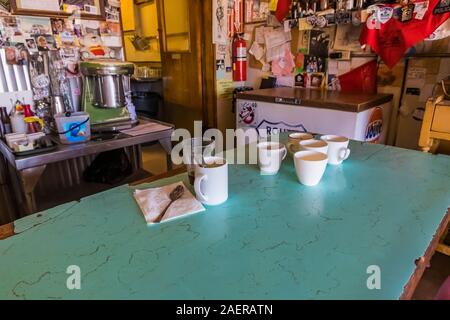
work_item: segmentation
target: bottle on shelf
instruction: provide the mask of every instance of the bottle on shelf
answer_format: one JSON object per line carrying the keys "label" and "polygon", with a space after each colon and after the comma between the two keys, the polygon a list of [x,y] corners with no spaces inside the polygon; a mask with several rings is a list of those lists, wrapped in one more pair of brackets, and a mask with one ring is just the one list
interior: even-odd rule
{"label": "bottle on shelf", "polygon": [[2,124],[2,128],[3,134],[4,135],[11,133],[12,133],[11,121],[7,111],[6,107],[0,107],[0,112]]}
{"label": "bottle on shelf", "polygon": [[35,117],[35,116],[32,110],[31,111],[31,107],[29,104],[25,104],[27,105],[24,105],[24,113],[25,121],[27,124],[27,132],[28,134],[32,133],[36,133],[40,131],[38,125],[38,123],[32,119]]}

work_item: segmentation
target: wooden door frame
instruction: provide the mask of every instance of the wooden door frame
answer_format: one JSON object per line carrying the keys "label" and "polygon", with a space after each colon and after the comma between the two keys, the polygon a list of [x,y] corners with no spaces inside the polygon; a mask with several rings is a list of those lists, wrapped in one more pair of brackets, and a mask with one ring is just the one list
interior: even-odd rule
{"label": "wooden door frame", "polygon": [[[212,0],[201,0],[201,12],[197,13],[189,12],[190,21],[193,19],[201,19],[201,54],[200,56],[201,62],[202,100],[202,113],[203,129],[217,128],[217,103],[216,86],[215,53],[215,46],[212,42]],[[163,7],[162,0],[155,0],[157,5],[158,29],[161,57],[161,65],[164,70],[163,57],[165,48],[164,43],[164,32]],[[178,53],[174,52],[174,54],[190,54],[189,52],[183,53],[182,52]],[[190,46],[196,45],[191,40]],[[190,27],[192,27],[192,23],[190,22]],[[199,1],[197,0],[188,0],[191,1]],[[192,30],[190,30],[192,35]]]}
{"label": "wooden door frame", "polygon": [[203,115],[205,124],[207,128],[217,128],[217,111],[216,76],[216,51],[215,44],[213,44],[212,33],[212,0],[204,0],[202,3],[202,17],[203,21],[202,24],[204,32],[203,31],[202,46],[202,65],[203,101]]}

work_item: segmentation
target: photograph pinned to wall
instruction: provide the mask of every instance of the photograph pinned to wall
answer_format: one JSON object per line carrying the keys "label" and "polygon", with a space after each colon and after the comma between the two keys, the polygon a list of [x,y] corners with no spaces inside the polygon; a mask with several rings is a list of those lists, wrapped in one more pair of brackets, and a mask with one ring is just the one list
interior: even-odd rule
{"label": "photograph pinned to wall", "polygon": [[6,60],[7,64],[12,65],[17,65],[18,63],[18,59],[19,53],[16,47],[15,46],[11,46],[9,47],[5,47],[5,52]]}
{"label": "photograph pinned to wall", "polygon": [[295,86],[297,87],[301,87],[306,88],[308,85],[308,75],[306,72],[302,72],[297,74],[294,79],[295,79]]}
{"label": "photograph pinned to wall", "polygon": [[117,36],[121,36],[121,30],[120,23],[118,23],[110,21],[104,21],[100,22],[100,34],[102,35]]}
{"label": "photograph pinned to wall", "polygon": [[23,35],[23,34],[19,26],[19,19],[14,16],[8,16],[6,17],[2,17],[1,19],[2,35],[7,38],[10,37]]}
{"label": "photograph pinned to wall", "polygon": [[308,76],[308,83],[307,87],[310,88],[317,89],[322,88],[325,77],[325,74],[323,73],[309,73]]}
{"label": "photograph pinned to wall", "polygon": [[270,13],[269,8],[269,4],[268,0],[245,0],[245,23],[253,23],[264,22],[268,19],[267,18]]}
{"label": "photograph pinned to wall", "polygon": [[334,49],[338,50],[355,51],[362,51],[361,46],[359,40],[361,32],[361,26],[354,26],[349,24],[347,25],[338,25],[336,29],[336,34],[334,44]]}
{"label": "photograph pinned to wall", "polygon": [[29,57],[30,53],[24,41],[24,43],[18,43],[14,46],[17,48],[18,52],[18,64],[21,65],[27,65],[29,60]]}
{"label": "photograph pinned to wall", "polygon": [[56,48],[56,43],[54,38],[50,35],[34,35],[33,37],[35,40],[37,45],[38,51],[48,51]]}
{"label": "photograph pinned to wall", "polygon": [[39,52],[38,51],[37,45],[35,39],[31,38],[29,38],[25,40],[25,42],[26,46],[30,52],[31,53]]}
{"label": "photograph pinned to wall", "polygon": [[73,21],[72,19],[52,18],[51,20],[52,34],[57,35],[64,32],[68,32],[69,33],[74,34],[74,28]]}
{"label": "photograph pinned to wall", "polygon": [[308,75],[309,79],[308,87],[313,88],[322,88],[324,84],[325,74],[326,73],[316,72]]}
{"label": "photograph pinned to wall", "polygon": [[229,46],[225,45],[219,45],[221,44],[217,45],[216,46],[216,79],[219,80],[227,79],[231,79],[231,60],[230,56],[231,52],[229,50]]}
{"label": "photograph pinned to wall", "polygon": [[67,77],[76,77],[80,75],[79,64],[78,65],[79,57],[79,47],[73,46],[69,44],[65,43],[64,42],[62,46],[60,49],[61,58],[62,58],[64,65],[66,76]]}
{"label": "photograph pinned to wall", "polygon": [[77,10],[78,10],[82,13],[96,15],[100,14],[100,0],[62,0],[62,8],[65,12],[72,13]]}
{"label": "photograph pinned to wall", "polygon": [[106,20],[111,22],[115,22],[119,23],[120,21],[120,0],[104,0],[104,3]]}
{"label": "photograph pinned to wall", "polygon": [[308,51],[310,56],[327,57],[328,57],[328,52],[331,39],[330,34],[322,30],[311,30],[310,33],[309,49]]}
{"label": "photograph pinned to wall", "polygon": [[326,58],[322,57],[307,55],[305,55],[304,64],[304,70],[309,73],[318,73],[316,72],[322,73],[326,72]]}
{"label": "photograph pinned to wall", "polygon": [[19,20],[19,26],[23,33],[26,34],[33,35],[31,36],[38,35],[52,34],[51,27],[50,18],[40,17],[20,17]]}

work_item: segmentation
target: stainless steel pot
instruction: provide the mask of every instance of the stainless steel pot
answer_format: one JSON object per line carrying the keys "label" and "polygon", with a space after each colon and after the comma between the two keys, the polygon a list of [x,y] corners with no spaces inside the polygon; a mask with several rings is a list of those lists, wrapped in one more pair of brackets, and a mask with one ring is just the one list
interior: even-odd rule
{"label": "stainless steel pot", "polygon": [[120,108],[125,107],[126,103],[126,97],[125,99],[126,90],[130,90],[128,84],[130,80],[130,76],[134,73],[134,64],[128,63],[106,61],[96,62],[83,62],[81,65],[81,71],[85,77],[90,78],[89,82],[95,87],[91,89],[93,93],[92,99],[92,103],[95,107],[102,108]]}

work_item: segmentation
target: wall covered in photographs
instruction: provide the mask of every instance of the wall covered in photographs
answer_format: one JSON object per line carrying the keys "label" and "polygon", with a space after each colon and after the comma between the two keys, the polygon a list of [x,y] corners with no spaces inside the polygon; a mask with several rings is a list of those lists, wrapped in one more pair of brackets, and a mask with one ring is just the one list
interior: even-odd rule
{"label": "wall covered in photographs", "polygon": [[[122,32],[120,22],[120,0],[62,0],[59,4],[58,0],[58,6],[67,11],[78,9],[84,12],[97,13],[96,9],[101,1],[105,9],[106,21],[84,20],[78,16],[62,17],[52,17],[13,15],[6,13],[0,15],[0,47],[7,49],[9,53],[11,63],[20,63],[31,54],[41,51],[58,50],[66,67],[67,76],[75,76],[79,74],[78,67],[79,60],[108,58],[124,59],[122,40]],[[21,5],[28,5],[26,1],[22,0]]]}

